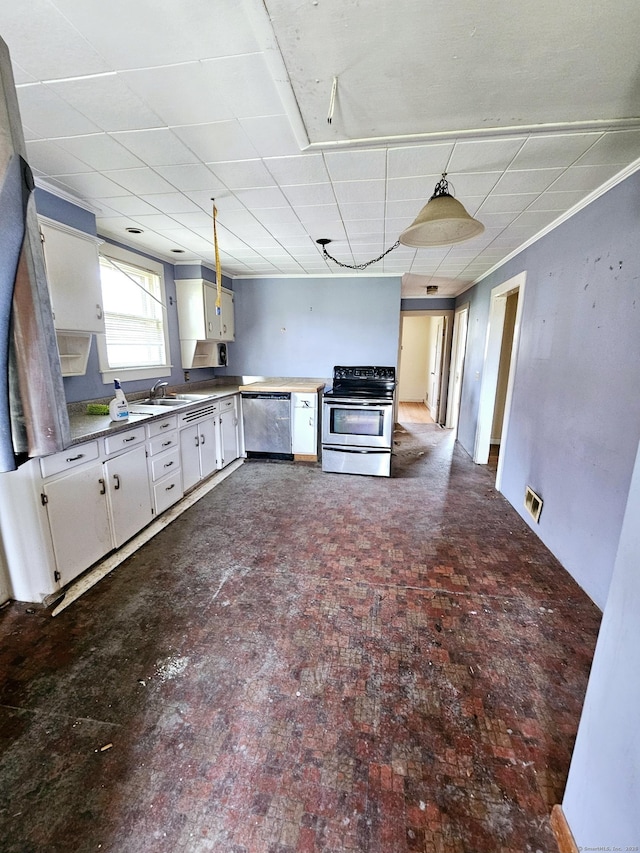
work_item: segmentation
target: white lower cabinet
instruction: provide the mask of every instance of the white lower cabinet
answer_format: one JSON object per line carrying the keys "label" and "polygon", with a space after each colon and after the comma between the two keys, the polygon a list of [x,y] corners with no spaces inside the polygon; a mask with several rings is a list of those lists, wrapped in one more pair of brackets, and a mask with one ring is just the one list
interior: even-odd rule
{"label": "white lower cabinet", "polygon": [[236,410],[236,398],[229,398],[231,399],[221,401],[221,409],[218,419],[218,430],[217,441],[218,449],[217,460],[218,468],[221,469],[239,457],[239,449],[238,418]]}
{"label": "white lower cabinet", "polygon": [[203,479],[211,475],[216,469],[216,442],[215,417],[208,417],[181,430],[180,435],[180,447],[182,463],[182,478],[184,491],[190,489]]}
{"label": "white lower cabinet", "polygon": [[[41,501],[46,510],[56,567],[56,580],[63,586],[110,551],[121,546],[153,519],[147,470],[147,459],[144,444],[140,444],[105,460],[82,464],[81,460],[86,454],[82,445],[66,456],[72,468],[42,480]],[[55,457],[47,457],[50,466],[55,467]]]}
{"label": "white lower cabinet", "polygon": [[300,393],[292,393],[292,451],[294,455],[316,457],[318,445],[318,394]]}

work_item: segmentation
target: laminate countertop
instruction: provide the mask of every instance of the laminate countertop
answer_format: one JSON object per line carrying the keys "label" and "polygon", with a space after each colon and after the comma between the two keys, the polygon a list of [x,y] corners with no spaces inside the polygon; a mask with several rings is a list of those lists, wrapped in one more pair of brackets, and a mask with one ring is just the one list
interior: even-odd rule
{"label": "laminate countertop", "polygon": [[264,392],[297,393],[316,393],[324,388],[327,383],[325,379],[311,378],[294,378],[279,377],[262,380],[239,386],[239,391]]}

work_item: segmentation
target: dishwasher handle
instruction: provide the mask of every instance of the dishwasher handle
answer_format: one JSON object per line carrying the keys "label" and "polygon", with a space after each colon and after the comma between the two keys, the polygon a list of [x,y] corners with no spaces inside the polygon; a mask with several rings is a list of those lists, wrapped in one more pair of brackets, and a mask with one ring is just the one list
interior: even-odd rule
{"label": "dishwasher handle", "polygon": [[291,400],[291,392],[246,392],[242,391],[241,395],[243,399],[260,399]]}

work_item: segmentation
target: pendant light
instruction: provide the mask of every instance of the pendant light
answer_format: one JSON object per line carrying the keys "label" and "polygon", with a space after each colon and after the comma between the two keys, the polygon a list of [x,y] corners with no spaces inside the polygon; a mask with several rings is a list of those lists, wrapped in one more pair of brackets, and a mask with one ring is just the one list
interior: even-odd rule
{"label": "pendant light", "polygon": [[360,264],[354,265],[343,263],[328,253],[326,246],[333,241],[327,237],[315,240],[322,248],[323,256],[344,268],[362,270],[379,261],[401,244],[415,248],[425,248],[449,245],[465,241],[481,234],[484,230],[484,225],[469,215],[464,206],[451,195],[446,177],[447,173],[443,172],[442,177],[436,185],[433,195],[419,213],[413,223],[404,230],[396,242],[376,258]]}
{"label": "pendant light", "polygon": [[462,204],[450,194],[445,171],[427,204],[421,209],[413,223],[400,234],[399,241],[404,245],[417,248],[447,245],[465,241],[482,233],[485,229],[482,223],[470,216]]}

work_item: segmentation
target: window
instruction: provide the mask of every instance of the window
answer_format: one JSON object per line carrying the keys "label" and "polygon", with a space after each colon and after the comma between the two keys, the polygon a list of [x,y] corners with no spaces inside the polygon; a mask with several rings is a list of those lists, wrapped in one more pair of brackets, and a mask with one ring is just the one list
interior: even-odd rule
{"label": "window", "polygon": [[151,378],[170,374],[169,353],[164,286],[162,265],[113,246],[105,246],[101,252],[100,267],[105,325],[105,336],[99,343],[100,365],[104,383],[111,382],[115,376],[125,380]]}

